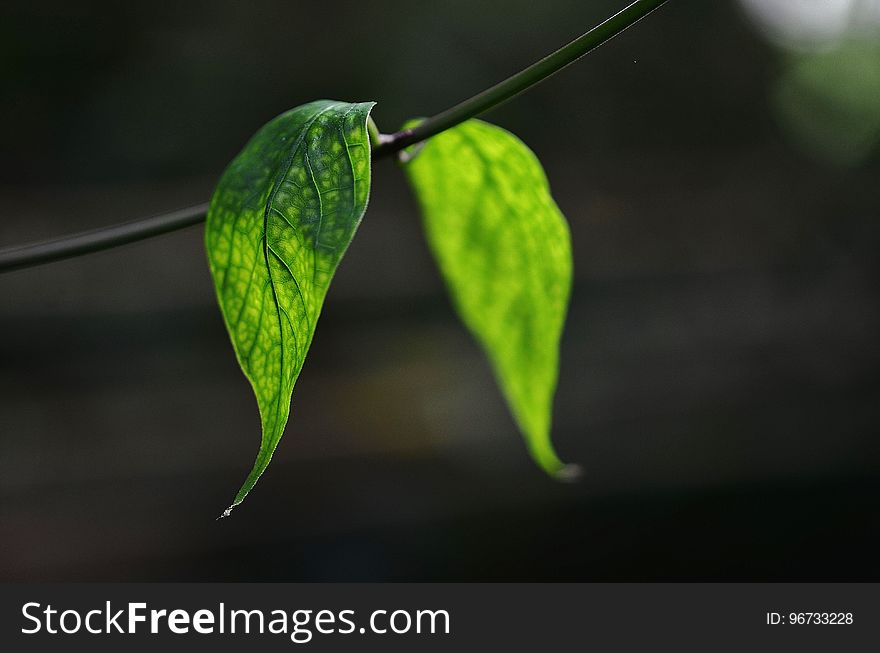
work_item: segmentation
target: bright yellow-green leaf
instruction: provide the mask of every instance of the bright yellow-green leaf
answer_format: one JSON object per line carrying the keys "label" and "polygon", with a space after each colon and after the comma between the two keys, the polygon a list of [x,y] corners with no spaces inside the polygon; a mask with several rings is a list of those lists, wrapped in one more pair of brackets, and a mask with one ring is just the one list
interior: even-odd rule
{"label": "bright yellow-green leaf", "polygon": [[519,139],[502,129],[479,120],[471,120],[429,139],[424,145],[411,148],[404,168],[421,206],[427,236],[460,317],[482,345],[491,362],[500,385],[534,459],[546,472],[569,479],[577,469],[563,464],[554,451],[550,436],[553,399],[558,377],[559,346],[569,298],[572,274],[572,258],[568,225],[551,196],[545,175],[537,158]]}
{"label": "bright yellow-green leaf", "polygon": [[224,517],[245,498],[267,466],[288,422],[292,392],[310,345],[330,281],[365,212],[370,186],[370,146],[366,122],[373,103],[353,104],[319,100],[296,108],[275,118],[260,129],[225,171],[211,199],[205,234],[208,257],[221,311],[239,362],[256,395],[262,423],[262,438],[255,464]]}

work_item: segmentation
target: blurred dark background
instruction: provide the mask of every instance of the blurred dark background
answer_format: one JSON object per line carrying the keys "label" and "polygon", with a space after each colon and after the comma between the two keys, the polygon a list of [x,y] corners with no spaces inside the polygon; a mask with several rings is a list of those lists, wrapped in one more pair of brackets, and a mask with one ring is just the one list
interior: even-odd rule
{"label": "blurred dark background", "polygon": [[[880,580],[880,365],[878,271],[880,188],[880,61],[877,2],[675,1],[552,80],[488,116],[516,133],[538,153],[573,232],[576,280],[563,346],[554,435],[560,454],[586,471],[580,485],[557,485],[532,464],[478,349],[455,319],[421,236],[415,205],[394,163],[377,161],[370,209],[329,294],[313,347],[294,395],[292,419],[273,463],[249,499],[230,519],[215,521],[248,472],[260,439],[256,404],[228,344],[206,267],[200,226],[112,251],[0,276],[0,580]],[[206,200],[222,169],[259,125],[285,109],[318,98],[379,101],[373,117],[388,132],[410,117],[434,113],[525,66],[622,7],[620,0],[373,2],[47,2],[4,2],[0,16],[0,247],[119,222]]]}

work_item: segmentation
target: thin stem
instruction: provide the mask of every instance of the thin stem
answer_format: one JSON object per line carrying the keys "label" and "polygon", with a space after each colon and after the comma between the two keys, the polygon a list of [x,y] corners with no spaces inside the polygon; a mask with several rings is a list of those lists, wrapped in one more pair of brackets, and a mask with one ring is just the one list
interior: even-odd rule
{"label": "thin stem", "polygon": [[52,240],[0,250],[0,272],[10,271],[91,253],[133,242],[197,224],[205,219],[208,203],[202,203],[197,205],[139,220],[83,232]]}
{"label": "thin stem", "polygon": [[416,126],[384,137],[382,142],[372,150],[375,157],[391,152],[395,152],[410,145],[417,143],[497,107],[550,77],[631,26],[666,2],[668,0],[637,0],[596,27],[534,64],[488,89],[420,123]]}
{"label": "thin stem", "polygon": [[[558,50],[513,76],[443,112],[425,120],[415,127],[388,135],[372,133],[373,159],[388,156],[408,146],[422,141],[494,108],[538,84],[620,33],[663,4],[667,0],[636,0],[626,8]],[[194,225],[204,220],[208,205],[204,203],[141,220],[80,233],[53,240],[0,250],[0,273],[90,253],[136,241]]]}

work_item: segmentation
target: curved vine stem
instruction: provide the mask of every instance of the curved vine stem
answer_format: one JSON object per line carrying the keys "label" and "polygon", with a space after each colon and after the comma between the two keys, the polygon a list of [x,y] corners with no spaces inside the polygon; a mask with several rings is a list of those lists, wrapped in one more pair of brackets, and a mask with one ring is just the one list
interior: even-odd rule
{"label": "curved vine stem", "polygon": [[[423,141],[469,119],[485,113],[543,81],[625,30],[666,2],[666,0],[637,0],[591,30],[534,64],[490,88],[420,123],[415,127],[388,135],[379,133],[372,124],[373,159],[391,155],[410,145]],[[207,202],[132,222],[92,230],[52,240],[12,248],[0,249],[0,272],[9,271],[103,250],[191,226],[203,221],[208,207]]]}
{"label": "curved vine stem", "polygon": [[497,107],[550,77],[634,24],[663,4],[667,0],[637,0],[599,25],[534,64],[488,89],[420,123],[415,127],[385,136],[373,150],[374,156],[380,156],[388,152],[396,152],[408,146],[425,140],[465,121]]}
{"label": "curved vine stem", "polygon": [[204,221],[208,206],[208,202],[134,221],[86,231],[56,239],[0,250],[0,272],[8,271],[42,264],[99,251],[137,241],[194,225]]}

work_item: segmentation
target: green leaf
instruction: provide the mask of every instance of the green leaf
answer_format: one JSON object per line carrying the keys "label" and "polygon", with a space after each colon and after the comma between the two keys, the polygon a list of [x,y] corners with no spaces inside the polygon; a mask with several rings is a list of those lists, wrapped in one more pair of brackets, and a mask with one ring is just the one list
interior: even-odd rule
{"label": "green leaf", "polygon": [[572,270],[570,236],[567,223],[550,195],[548,183],[538,159],[519,139],[501,128],[472,119],[435,137],[404,154],[405,170],[421,206],[427,237],[460,317],[482,345],[491,362],[498,381],[535,461],[546,471],[564,479],[577,475],[577,468],[563,464],[554,451],[550,437],[553,398],[558,378],[559,345],[570,293]]}
{"label": "green leaf", "polygon": [[207,253],[219,304],[238,360],[256,395],[262,424],[262,440],[254,466],[225,515],[242,502],[268,465],[288,420],[293,389],[306,357],[331,279],[365,212],[370,186],[370,146],[366,122],[373,103],[352,104],[325,100],[306,104],[282,114],[262,127],[226,169],[211,199],[205,234]]}

